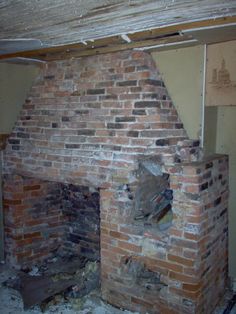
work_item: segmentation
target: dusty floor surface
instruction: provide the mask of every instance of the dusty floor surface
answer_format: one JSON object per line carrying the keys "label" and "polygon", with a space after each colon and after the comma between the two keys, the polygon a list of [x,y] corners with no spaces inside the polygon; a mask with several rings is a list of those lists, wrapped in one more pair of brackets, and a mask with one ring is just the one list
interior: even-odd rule
{"label": "dusty floor surface", "polygon": [[[75,299],[71,302],[66,303],[63,297],[58,296],[54,301],[55,304],[48,304],[43,313],[48,314],[133,314],[128,311],[123,311],[115,308],[105,303],[100,299],[99,295],[99,291],[94,291],[87,296],[81,299]],[[41,308],[37,305],[29,310],[23,310],[23,304],[22,299],[18,291],[2,286],[2,283],[11,277],[15,277],[15,271],[8,268],[4,265],[0,265],[0,314],[41,314],[42,312]]]}
{"label": "dusty floor surface", "polygon": [[[59,296],[55,298],[53,302],[48,304],[44,309],[43,313],[48,314],[140,314],[127,311],[123,311],[115,308],[103,302],[100,297],[99,291],[94,291],[87,296],[81,299],[75,299],[71,302],[65,302],[64,298]],[[10,269],[4,265],[0,265],[0,314],[42,314],[42,309],[38,306],[33,307],[29,310],[24,310],[23,305],[22,299],[18,291],[2,286],[2,283],[8,279],[15,276],[15,271]],[[229,301],[232,297],[233,293],[229,291],[227,291],[224,297],[216,309],[213,314],[223,314],[226,308]],[[236,306],[235,305],[229,314],[236,314]]]}

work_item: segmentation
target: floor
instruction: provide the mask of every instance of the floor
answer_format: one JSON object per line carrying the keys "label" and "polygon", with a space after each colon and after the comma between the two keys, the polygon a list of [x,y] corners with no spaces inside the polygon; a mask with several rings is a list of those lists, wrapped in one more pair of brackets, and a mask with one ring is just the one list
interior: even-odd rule
{"label": "floor", "polygon": [[[69,302],[65,302],[64,298],[59,295],[50,302],[44,305],[44,307],[35,306],[29,310],[24,310],[23,306],[23,302],[21,296],[19,292],[13,289],[6,287],[1,284],[10,278],[14,278],[16,271],[10,269],[3,264],[0,267],[0,314],[41,314],[42,312],[46,314],[116,314],[133,314],[129,311],[124,311],[115,308],[103,302],[100,297],[99,291],[95,290],[87,296],[82,298],[77,298]],[[236,314],[236,303],[232,302],[232,300],[236,302],[236,297],[231,291],[227,291],[224,298],[216,309],[213,314]],[[136,312],[135,314],[140,314]]]}
{"label": "floor", "polygon": [[81,299],[77,298],[69,302],[65,302],[64,298],[59,295],[52,301],[42,308],[35,306],[29,310],[24,310],[23,306],[23,302],[21,296],[19,292],[13,289],[6,287],[1,284],[10,278],[14,278],[16,272],[10,269],[4,265],[0,265],[0,314],[41,314],[42,312],[46,314],[112,314],[133,314],[128,311],[123,311],[115,308],[103,302],[100,297],[99,291],[95,290],[87,296]]}

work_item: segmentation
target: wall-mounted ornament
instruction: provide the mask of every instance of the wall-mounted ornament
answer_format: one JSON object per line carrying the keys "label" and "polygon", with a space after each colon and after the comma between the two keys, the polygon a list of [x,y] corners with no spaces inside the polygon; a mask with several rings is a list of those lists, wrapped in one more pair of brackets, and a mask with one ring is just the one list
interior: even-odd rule
{"label": "wall-mounted ornament", "polygon": [[231,41],[218,44],[210,45],[207,48],[206,78],[206,106],[231,106],[236,105],[236,41]]}

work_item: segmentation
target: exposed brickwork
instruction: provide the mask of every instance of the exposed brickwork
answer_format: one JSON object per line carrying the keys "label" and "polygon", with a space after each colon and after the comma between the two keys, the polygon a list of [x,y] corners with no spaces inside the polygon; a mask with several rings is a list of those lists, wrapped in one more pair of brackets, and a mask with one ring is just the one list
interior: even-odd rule
{"label": "exposed brickwork", "polygon": [[[208,160],[202,159],[198,141],[189,140],[158,71],[150,55],[143,52],[126,51],[117,53],[67,61],[53,62],[47,64],[40,77],[33,87],[11,136],[5,154],[5,164],[4,171],[10,176],[17,174],[68,184],[73,184],[100,188],[101,249],[102,287],[103,298],[115,305],[143,313],[155,314],[160,313],[210,313],[225,288],[227,273],[227,198],[228,194],[227,157],[217,156]],[[163,173],[169,174],[170,189],[173,190],[173,225],[163,233],[136,222],[134,218],[134,207],[139,179],[138,173],[140,162],[151,155]],[[6,194],[6,217],[14,216],[22,202],[14,188],[10,195]],[[39,183],[36,179],[32,179],[31,189],[37,189]],[[25,188],[25,193],[32,193],[36,191]],[[19,217],[17,223],[21,226],[23,220]],[[17,243],[17,239],[12,239],[12,243]],[[71,234],[66,232],[67,240]],[[15,233],[13,224],[11,232]],[[148,281],[153,277],[155,281]]]}
{"label": "exposed brickwork", "polygon": [[49,256],[60,244],[64,231],[63,225],[64,219],[62,215],[61,204],[60,188],[58,183],[47,182],[37,179],[26,178],[15,175],[13,176],[5,176],[4,181],[4,195],[5,237],[7,259],[12,265],[31,263]]}
{"label": "exposed brickwork", "polygon": [[[223,293],[227,278],[227,246],[228,232],[227,209],[228,187],[227,175],[228,163],[227,158],[219,156],[209,160],[165,168],[171,174],[170,180],[174,195],[173,206],[174,218],[172,227],[165,232],[159,233],[147,228],[142,228],[133,222],[129,224],[127,217],[132,210],[132,203],[127,192],[101,191],[101,198],[102,218],[101,223],[102,287],[104,297],[119,306],[143,313],[191,313],[210,313]],[[123,272],[124,257],[134,256],[141,261],[152,271],[159,274],[162,282],[166,284],[160,291],[143,290]]]}
{"label": "exposed brickwork", "polygon": [[4,198],[6,253],[7,260],[13,265],[28,265],[53,256],[58,250],[60,254],[81,255],[94,260],[100,259],[100,242],[99,193],[93,189],[71,185],[52,182],[35,179],[14,175],[13,177],[8,175],[4,179]]}
{"label": "exposed brickwork", "polygon": [[66,251],[70,254],[81,255],[93,260],[100,260],[100,217],[99,194],[99,190],[86,187],[82,187],[69,184],[65,185],[62,184],[62,199],[63,213],[66,223],[63,245],[64,251]]}
{"label": "exposed brickwork", "polygon": [[19,119],[11,135],[6,152],[6,165],[5,169],[27,175],[62,182],[69,182],[89,186],[107,187],[120,182],[118,176],[126,177],[129,181],[130,174],[136,167],[136,161],[139,155],[159,154],[161,162],[173,162],[178,152],[177,142],[186,138],[186,133],[181,123],[158,71],[150,55],[142,52],[127,52],[118,53],[73,60],[48,63],[38,80],[34,85],[24,105]]}

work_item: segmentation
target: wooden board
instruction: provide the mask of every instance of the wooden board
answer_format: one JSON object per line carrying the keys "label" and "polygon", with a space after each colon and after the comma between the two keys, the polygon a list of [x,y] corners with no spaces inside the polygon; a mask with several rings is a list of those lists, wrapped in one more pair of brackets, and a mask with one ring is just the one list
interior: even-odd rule
{"label": "wooden board", "polygon": [[[41,40],[42,44],[51,46],[56,45],[63,45],[119,35],[122,34],[128,34],[135,39],[134,33],[142,31],[148,31],[169,26],[175,26],[181,24],[199,21],[235,16],[236,14],[236,0],[222,2],[221,0],[165,0],[167,1],[159,0],[86,0],[81,1],[75,0],[14,0],[2,0],[0,3],[0,39],[30,38]],[[146,33],[142,38],[146,38]]]}
{"label": "wooden board", "polygon": [[69,261],[63,262],[60,258],[56,263],[50,264],[48,270],[44,272],[43,276],[31,276],[28,274],[22,272],[19,274],[20,284],[16,289],[18,289],[22,297],[24,304],[24,308],[27,309],[34,305],[38,304],[52,296],[64,291],[68,288],[74,285],[79,284],[79,276],[74,275],[78,270],[82,270],[85,264],[85,259],[76,258]]}
{"label": "wooden board", "polygon": [[34,305],[39,304],[50,297],[55,295],[61,292],[74,285],[79,284],[76,278],[53,281],[50,276],[34,277],[24,275],[26,276],[21,277],[21,282],[22,288],[20,289],[20,293],[22,297],[24,305],[24,309],[28,309]]}
{"label": "wooden board", "polygon": [[189,30],[197,28],[202,29],[206,27],[220,27],[223,25],[231,25],[236,22],[236,16],[207,20],[199,21],[169,26],[146,31],[142,31],[131,34],[128,36],[128,40],[123,36],[113,36],[105,38],[97,39],[93,41],[88,41],[52,47],[46,47],[34,50],[30,50],[13,53],[0,54],[0,60],[15,58],[32,58],[46,61],[64,59],[74,57],[80,57],[106,53],[138,48],[153,49],[171,49],[171,47],[175,47],[195,45],[199,43],[198,40],[193,37],[191,32],[181,33],[185,30]]}

